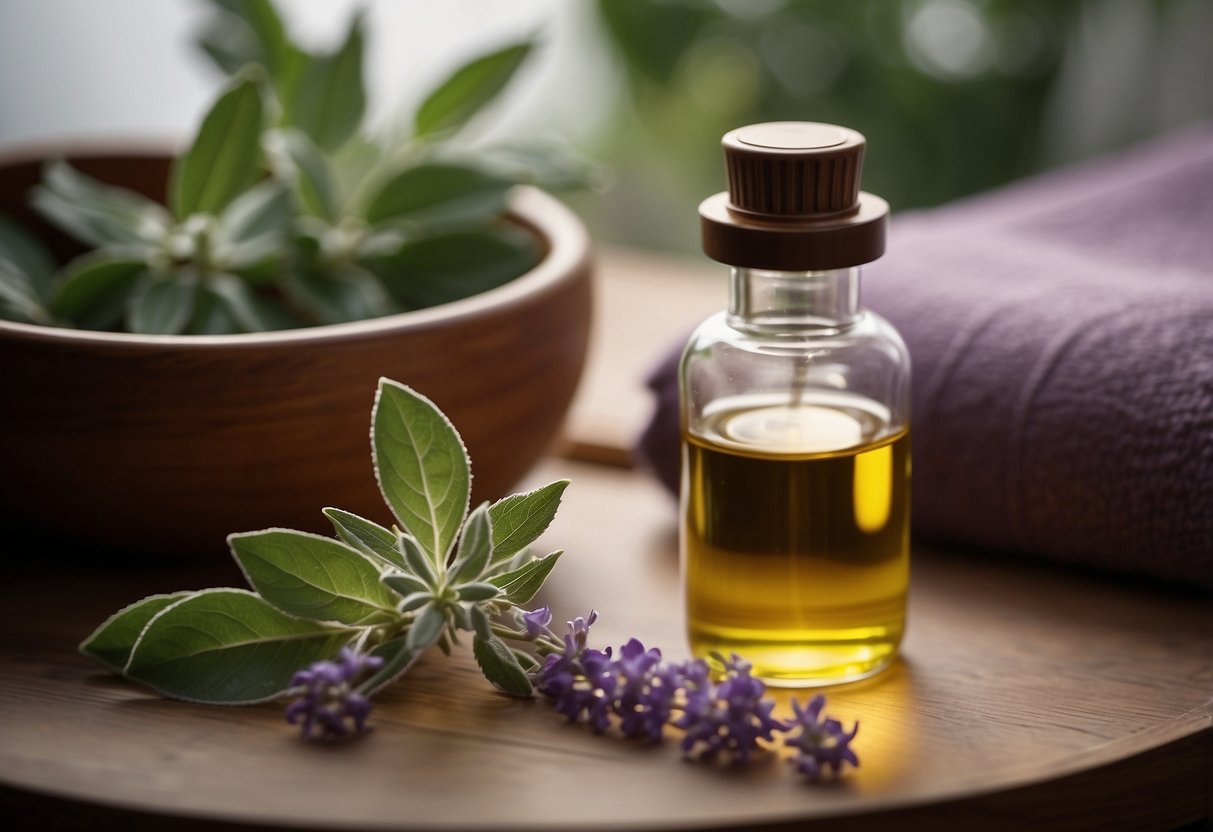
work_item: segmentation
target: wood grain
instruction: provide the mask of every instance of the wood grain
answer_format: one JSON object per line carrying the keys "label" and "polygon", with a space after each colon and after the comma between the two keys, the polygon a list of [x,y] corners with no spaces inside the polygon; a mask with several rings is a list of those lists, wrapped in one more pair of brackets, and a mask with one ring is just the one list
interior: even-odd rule
{"label": "wood grain", "polygon": [[[0,805],[10,822],[34,815],[22,828],[94,828],[101,823],[141,828],[209,828],[217,822],[302,828],[483,830],[648,829],[1165,830],[1209,816],[1213,734],[1213,612],[1207,600],[964,552],[916,550],[905,659],[879,677],[830,691],[830,713],[862,724],[856,744],[863,766],[839,783],[817,788],[800,784],[775,753],[746,769],[680,762],[674,735],[654,749],[566,724],[542,701],[515,701],[490,691],[465,650],[452,659],[427,655],[407,678],[380,698],[372,734],[342,747],[304,747],[274,705],[221,709],[169,701],[114,678],[74,652],[74,645],[111,610],[146,593],[201,586],[232,577],[179,568],[33,567],[5,582],[0,633]],[[568,550],[546,590],[559,619],[599,609],[594,641],[617,644],[632,635],[684,657],[673,510],[667,496],[636,473],[556,460],[536,472],[535,483],[566,475],[574,480],[545,544]]]}

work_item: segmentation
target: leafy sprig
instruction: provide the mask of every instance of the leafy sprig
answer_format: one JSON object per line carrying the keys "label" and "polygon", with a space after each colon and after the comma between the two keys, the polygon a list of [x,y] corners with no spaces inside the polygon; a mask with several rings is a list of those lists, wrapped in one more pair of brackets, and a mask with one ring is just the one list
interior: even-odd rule
{"label": "leafy sprig", "polygon": [[116,613],[83,642],[80,650],[128,677],[177,699],[226,704],[258,702],[290,691],[297,672],[313,663],[336,660],[343,649],[375,657],[375,671],[359,688],[359,695],[369,695],[402,674],[416,656],[435,645],[448,652],[465,635],[471,637],[473,654],[489,681],[510,695],[525,696],[533,692],[527,673],[537,662],[524,651],[509,647],[501,636],[515,633],[507,626],[542,585],[562,553],[534,557],[529,548],[553,519],[567,480],[469,510],[471,465],[459,434],[434,404],[408,387],[383,378],[380,383],[372,418],[373,461],[382,492],[398,524],[389,529],[344,510],[325,508],[336,538],[277,528],[228,536],[229,547],[253,590],[222,588],[151,596]]}
{"label": "leafy sprig", "polygon": [[510,190],[521,181],[552,187],[586,184],[593,169],[574,155],[543,148],[461,148],[458,139],[511,82],[536,44],[529,40],[509,44],[458,67],[424,98],[403,141],[381,144],[365,134],[364,20],[355,15],[341,43],[331,52],[308,51],[294,42],[270,0],[210,0],[212,13],[198,44],[231,78],[206,114],[189,148],[172,164],[167,208],[138,193],[103,184],[59,160],[49,163],[31,201],[44,218],[94,249],[58,271],[42,245],[0,217],[0,318],[30,323],[158,334],[229,334],[358,320],[449,302],[494,288],[529,270],[541,256],[534,237],[504,221]]}

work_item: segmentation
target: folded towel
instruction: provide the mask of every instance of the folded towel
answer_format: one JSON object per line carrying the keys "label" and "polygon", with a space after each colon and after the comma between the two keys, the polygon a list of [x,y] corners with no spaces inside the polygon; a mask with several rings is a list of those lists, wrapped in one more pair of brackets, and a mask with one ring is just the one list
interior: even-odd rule
{"label": "folded towel", "polygon": [[[1213,587],[1213,124],[1151,143],[1128,155],[1045,176],[951,206],[895,218],[887,256],[864,270],[864,303],[894,323],[910,347],[914,368],[912,435],[914,459],[913,521],[915,533],[1073,563]],[[639,448],[672,489],[677,487],[677,350],[662,361],[649,380],[660,404]]]}

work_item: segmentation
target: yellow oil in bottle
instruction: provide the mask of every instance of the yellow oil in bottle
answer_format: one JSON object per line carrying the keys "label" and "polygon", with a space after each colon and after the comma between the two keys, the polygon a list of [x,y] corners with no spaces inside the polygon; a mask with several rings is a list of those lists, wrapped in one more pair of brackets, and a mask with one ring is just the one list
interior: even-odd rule
{"label": "yellow oil in bottle", "polygon": [[754,674],[777,686],[811,686],[859,679],[879,671],[894,659],[904,630],[909,567],[909,430],[890,431],[878,408],[841,397],[816,399],[808,395],[799,401],[780,405],[741,399],[712,407],[694,432],[684,431],[683,559],[689,641],[696,656],[737,653],[754,665]]}

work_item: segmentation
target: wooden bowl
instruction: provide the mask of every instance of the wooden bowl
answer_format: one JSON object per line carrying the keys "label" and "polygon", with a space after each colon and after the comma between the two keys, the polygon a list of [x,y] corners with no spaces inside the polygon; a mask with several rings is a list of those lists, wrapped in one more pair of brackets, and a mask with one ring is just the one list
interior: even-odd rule
{"label": "wooden bowl", "polygon": [[[538,236],[546,253],[535,269],[499,288],[443,306],[360,322],[270,333],[218,336],[148,336],[40,327],[0,321],[0,514],[29,541],[39,534],[76,538],[97,547],[169,557],[224,552],[227,533],[276,526],[331,533],[320,509],[331,504],[386,523],[390,518],[373,477],[368,436],[373,398],[380,375],[406,383],[432,399],[459,429],[473,461],[473,501],[497,498],[509,490],[553,442],[574,393],[586,354],[591,311],[590,248],[585,228],[567,208],[537,189],[520,188],[511,204],[512,218]],[[71,156],[72,163],[96,177],[162,198],[167,167],[165,156],[97,154]],[[37,177],[37,159],[0,163],[0,210],[36,227],[24,206],[25,192]],[[47,231],[47,240],[61,256],[71,255],[72,241]]]}

